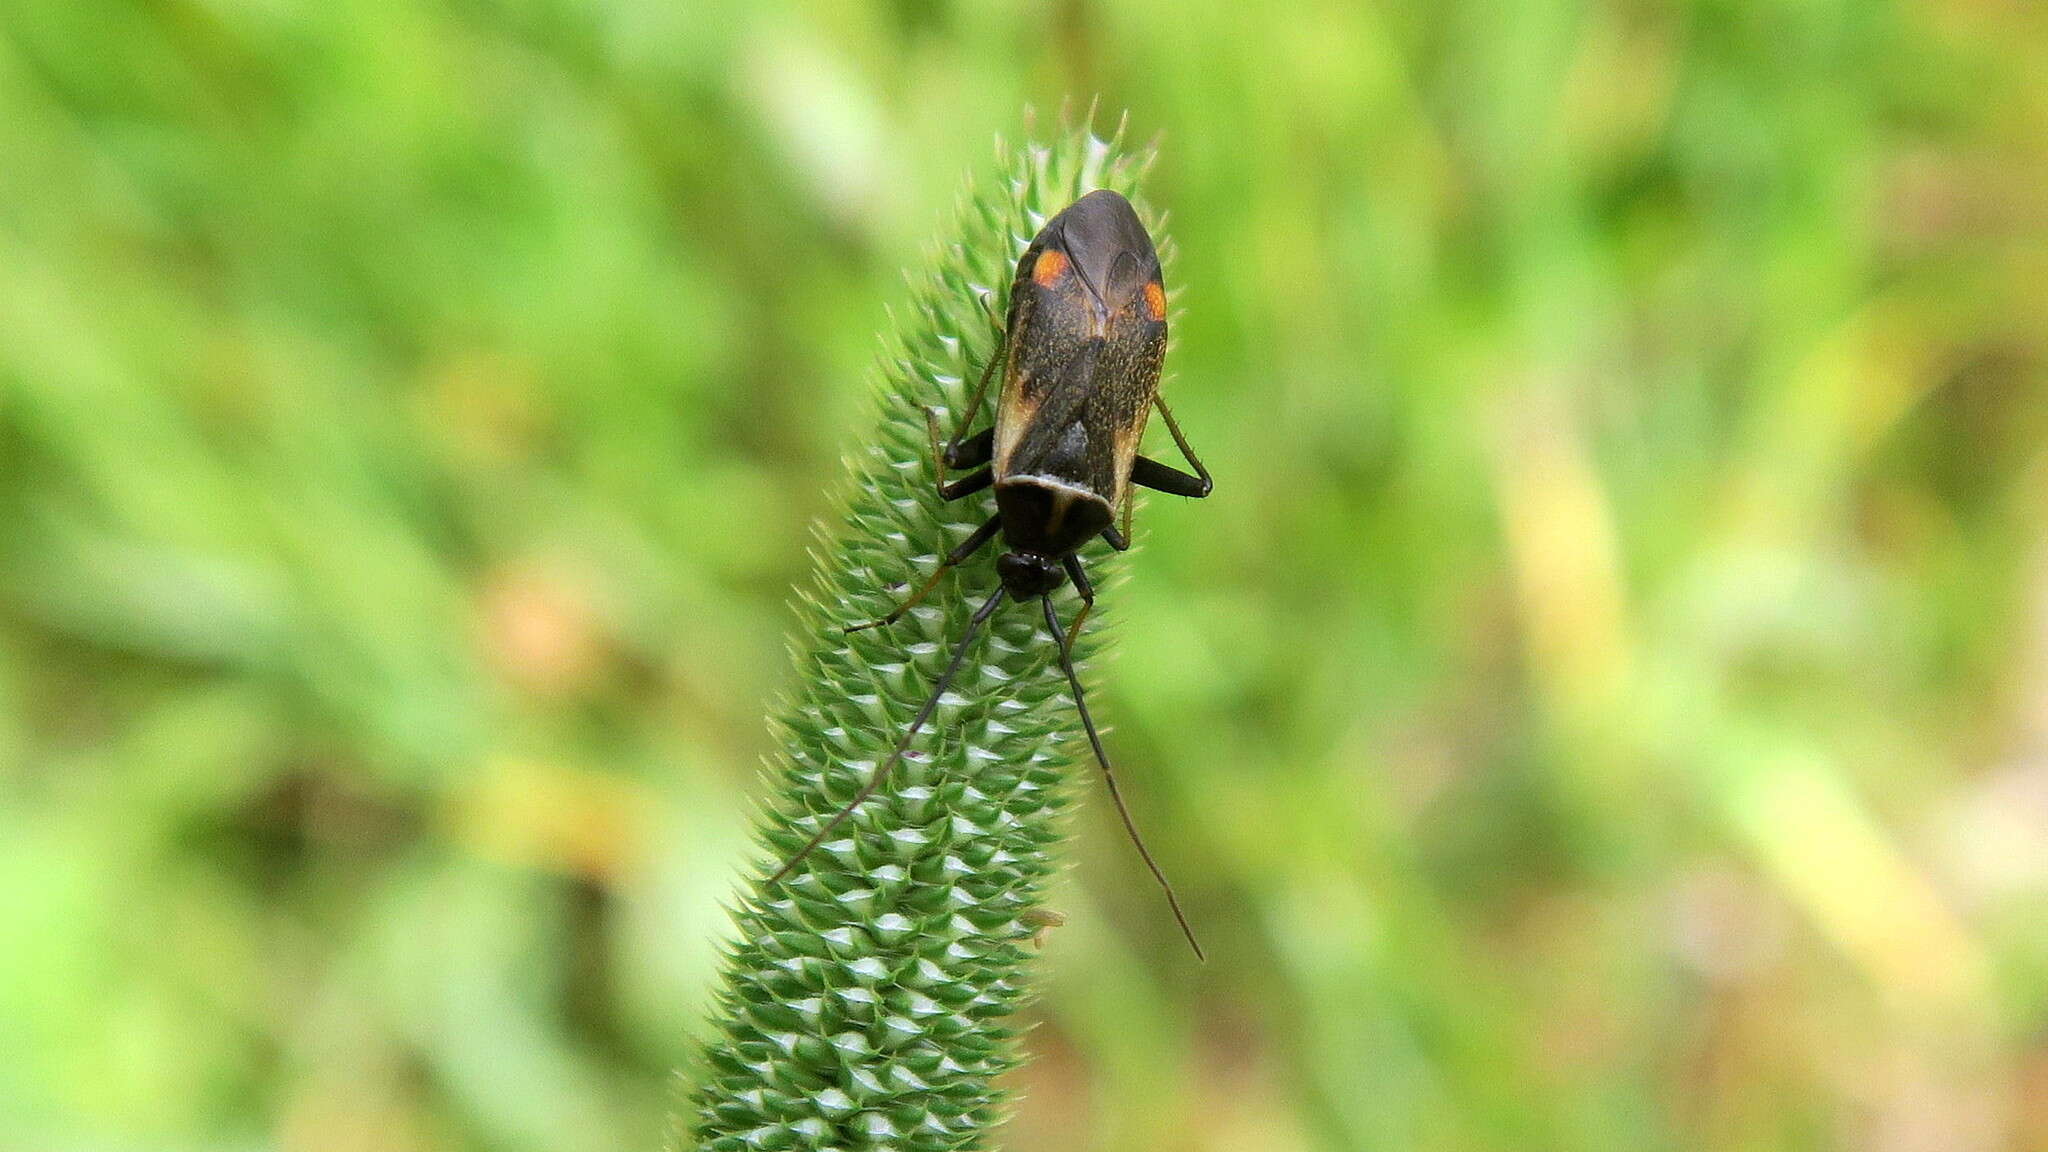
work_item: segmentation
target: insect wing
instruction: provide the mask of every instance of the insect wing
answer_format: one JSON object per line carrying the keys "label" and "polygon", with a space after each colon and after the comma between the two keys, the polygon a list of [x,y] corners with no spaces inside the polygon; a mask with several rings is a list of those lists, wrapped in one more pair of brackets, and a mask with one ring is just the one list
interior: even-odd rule
{"label": "insect wing", "polygon": [[1044,476],[1114,502],[1121,500],[1156,389],[1166,343],[1165,300],[1155,251],[1127,202],[1109,192],[1092,193],[1050,222],[1020,261],[1012,292],[1007,362],[997,420],[996,476]]}
{"label": "insect wing", "polygon": [[1097,490],[1114,505],[1122,502],[1159,382],[1167,341],[1164,296],[1154,258],[1149,277],[1122,298],[1121,306],[1108,317],[1096,368],[1088,418],[1092,437],[1100,441],[1102,476],[1096,480]]}
{"label": "insect wing", "polygon": [[[1031,473],[1035,468],[1015,458],[1016,450],[1043,415],[1057,417],[1063,424],[1074,417],[1064,404],[1041,414],[1048,398],[1055,393],[1077,394],[1088,389],[1093,360],[1080,361],[1081,350],[1090,342],[1094,307],[1093,296],[1065,251],[1057,217],[1026,252],[1013,285],[1008,326],[1008,355],[996,417],[995,464],[997,477]],[[1075,372],[1078,361],[1088,370]]]}

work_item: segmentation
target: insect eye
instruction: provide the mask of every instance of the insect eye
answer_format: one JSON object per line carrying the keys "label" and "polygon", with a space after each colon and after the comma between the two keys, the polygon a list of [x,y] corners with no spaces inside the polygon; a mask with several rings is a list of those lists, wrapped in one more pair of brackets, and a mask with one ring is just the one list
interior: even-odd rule
{"label": "insect eye", "polygon": [[1032,279],[1041,286],[1049,287],[1055,283],[1065,271],[1069,263],[1065,254],[1057,249],[1047,248],[1040,253],[1033,266]]}

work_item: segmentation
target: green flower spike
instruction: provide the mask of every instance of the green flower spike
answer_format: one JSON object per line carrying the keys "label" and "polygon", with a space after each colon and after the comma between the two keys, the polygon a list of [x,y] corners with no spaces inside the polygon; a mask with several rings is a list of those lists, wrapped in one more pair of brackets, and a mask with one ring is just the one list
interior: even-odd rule
{"label": "green flower spike", "polygon": [[[1050,921],[1037,906],[1051,869],[1076,714],[1038,613],[1014,604],[993,619],[929,723],[882,788],[773,888],[762,881],[855,794],[923,704],[971,613],[996,585],[987,563],[968,563],[894,626],[845,635],[844,625],[880,617],[988,514],[985,497],[947,505],[936,496],[924,414],[934,408],[948,431],[994,346],[1016,260],[1049,216],[1097,186],[1130,195],[1151,158],[1081,128],[1048,145],[998,152],[1002,179],[965,196],[958,229],[888,344],[879,381],[880,421],[858,457],[837,532],[828,532],[815,589],[802,597],[801,684],[776,723],[781,742],[776,809],[759,832],[767,858],[736,916],[740,938],[726,958],[716,1036],[707,1048],[693,1100],[695,1146],[707,1151],[980,1149],[1003,1108],[995,1077],[1016,1063],[1014,1015],[1026,995],[1028,941]],[[1099,585],[1120,560],[1099,544],[1089,551]]]}

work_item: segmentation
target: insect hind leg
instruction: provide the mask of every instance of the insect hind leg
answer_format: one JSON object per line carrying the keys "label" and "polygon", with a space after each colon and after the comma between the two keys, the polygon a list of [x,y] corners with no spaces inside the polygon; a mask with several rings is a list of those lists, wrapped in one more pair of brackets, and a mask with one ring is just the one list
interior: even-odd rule
{"label": "insect hind leg", "polygon": [[[993,427],[971,437],[966,430],[978,416],[995,370],[1004,359],[1008,341],[1007,333],[999,329],[997,341],[986,362],[973,390],[961,409],[952,438],[948,441],[942,460],[954,468],[964,468],[988,462],[992,456]],[[937,427],[935,415],[927,408],[928,427],[932,437],[936,457]]]}
{"label": "insect hind leg", "polygon": [[1163,399],[1155,396],[1154,404],[1160,413],[1178,449],[1194,471],[1193,475],[1142,456],[1134,461],[1131,477],[1133,483],[1171,494],[1199,498],[1206,497],[1213,489],[1213,481],[1209,472],[1192,449]]}

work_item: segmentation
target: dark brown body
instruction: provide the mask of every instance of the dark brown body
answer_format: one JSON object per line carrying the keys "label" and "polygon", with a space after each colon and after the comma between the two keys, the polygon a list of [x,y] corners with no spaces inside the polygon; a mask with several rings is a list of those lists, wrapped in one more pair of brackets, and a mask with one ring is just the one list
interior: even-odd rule
{"label": "dark brown body", "polygon": [[1168,335],[1160,263],[1152,241],[1129,202],[1111,190],[1088,193],[1048,222],[1020,259],[1012,289],[1006,329],[1009,336],[993,442],[993,480],[1005,540],[1013,550],[1057,558],[1070,554],[1111,525],[1127,494],[1133,463],[1157,390]]}

